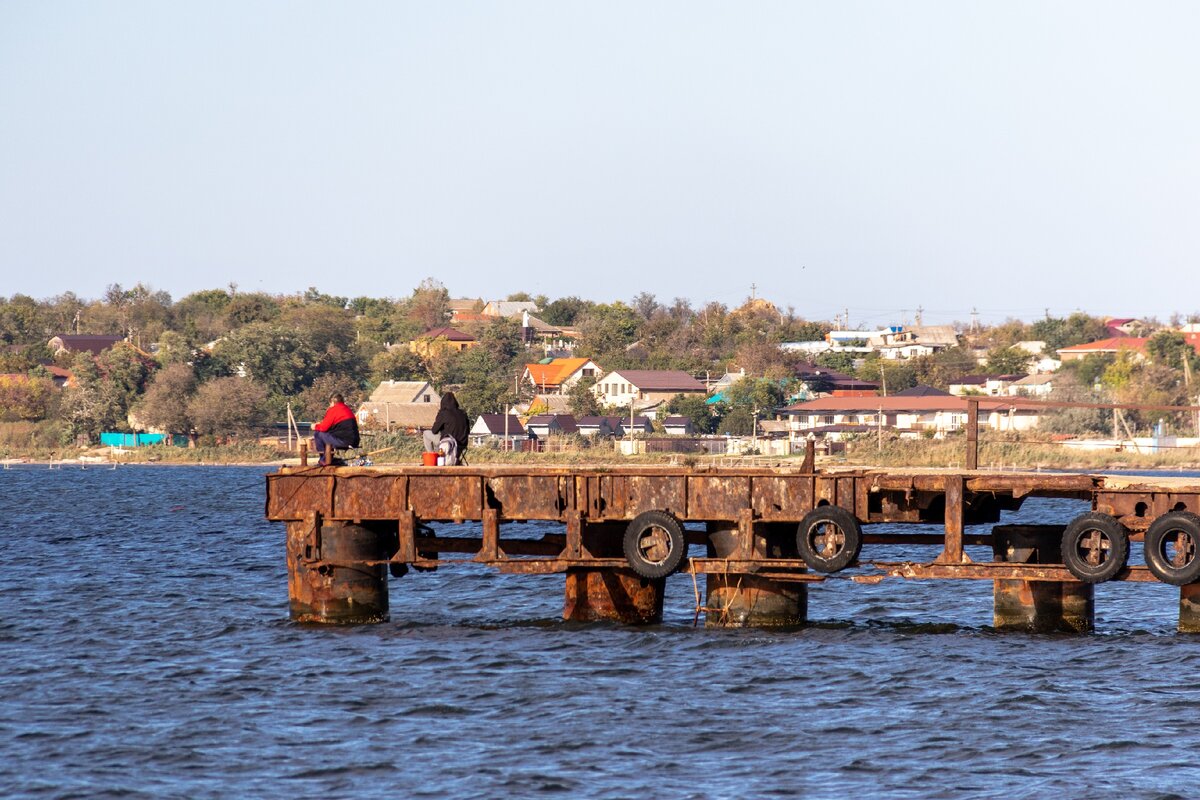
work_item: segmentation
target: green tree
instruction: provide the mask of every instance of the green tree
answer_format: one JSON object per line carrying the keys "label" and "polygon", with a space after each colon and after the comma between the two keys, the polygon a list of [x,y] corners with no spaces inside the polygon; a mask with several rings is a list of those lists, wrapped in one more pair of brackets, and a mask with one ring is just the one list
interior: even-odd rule
{"label": "green tree", "polygon": [[329,406],[329,401],[333,394],[341,394],[349,405],[356,407],[364,400],[365,394],[359,382],[351,376],[328,373],[315,379],[312,385],[301,392],[293,406],[293,413],[300,419],[319,421]]}
{"label": "green tree", "polygon": [[1086,387],[1090,387],[1098,383],[1101,377],[1115,360],[1114,356],[1110,354],[1092,354],[1083,358],[1064,362],[1062,367],[1057,374],[1061,375],[1066,374],[1073,375],[1076,383]]}
{"label": "green tree", "polygon": [[575,296],[557,299],[542,307],[539,317],[550,324],[558,326],[569,326],[575,324],[578,318],[596,305],[590,301],[583,300]]}
{"label": "green tree", "polygon": [[403,346],[398,346],[382,351],[374,356],[370,363],[370,378],[372,383],[376,385],[384,380],[428,380],[429,377],[419,357]]}
{"label": "green tree", "polygon": [[1152,361],[1156,364],[1177,369],[1183,369],[1185,361],[1193,373],[1200,367],[1200,358],[1195,349],[1181,333],[1174,331],[1160,331],[1149,338],[1146,344],[1147,353]]}
{"label": "green tree", "polygon": [[697,434],[711,434],[716,430],[721,421],[725,407],[721,404],[708,404],[706,397],[694,394],[679,394],[670,399],[666,406],[667,411],[674,415],[686,416],[691,420],[693,429]]}
{"label": "green tree", "polygon": [[1029,327],[1029,333],[1036,340],[1045,341],[1046,352],[1053,352],[1066,347],[1100,340],[1108,337],[1108,332],[1103,320],[1091,317],[1081,312],[1075,312],[1065,319],[1057,318],[1048,318],[1032,323]]}
{"label": "green tree", "polygon": [[251,435],[264,426],[268,420],[265,413],[267,394],[265,388],[252,380],[233,377],[215,378],[201,385],[188,403],[188,414],[198,432],[222,437]]}
{"label": "green tree", "polygon": [[640,318],[635,311],[623,303],[616,302],[608,305],[597,305],[587,311],[577,323],[581,333],[581,338],[577,346],[577,355],[600,359],[607,355],[619,354],[637,339]]}
{"label": "green tree", "polygon": [[595,378],[587,377],[579,380],[568,389],[568,406],[571,413],[577,417],[601,415],[602,410],[598,400],[593,390],[597,382]]}
{"label": "green tree", "polygon": [[186,433],[192,429],[192,421],[189,414],[188,405],[196,390],[198,383],[193,369],[185,363],[172,363],[155,373],[148,383],[144,395],[134,404],[133,415],[146,427],[158,429],[171,433]]}
{"label": "green tree", "polygon": [[1034,359],[1034,356],[1027,351],[1013,346],[999,346],[988,351],[985,369],[988,373],[997,374],[1016,374],[1026,372]]}
{"label": "green tree", "polygon": [[425,278],[402,305],[405,313],[411,322],[418,326],[421,331],[427,330],[444,325],[450,319],[449,293],[440,282],[432,278]]}
{"label": "green tree", "polygon": [[34,421],[45,419],[54,411],[59,392],[50,378],[29,376],[19,375],[0,375],[0,422],[10,422],[23,420]]}

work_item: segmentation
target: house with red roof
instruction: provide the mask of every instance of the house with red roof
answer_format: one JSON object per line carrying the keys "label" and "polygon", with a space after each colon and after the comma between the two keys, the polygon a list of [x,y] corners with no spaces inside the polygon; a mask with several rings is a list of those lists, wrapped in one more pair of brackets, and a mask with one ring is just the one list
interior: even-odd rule
{"label": "house with red roof", "polygon": [[1137,358],[1143,360],[1146,356],[1147,337],[1119,336],[1093,342],[1076,345],[1056,350],[1060,359],[1064,362],[1082,359],[1092,355],[1114,355],[1124,352],[1129,352]]}

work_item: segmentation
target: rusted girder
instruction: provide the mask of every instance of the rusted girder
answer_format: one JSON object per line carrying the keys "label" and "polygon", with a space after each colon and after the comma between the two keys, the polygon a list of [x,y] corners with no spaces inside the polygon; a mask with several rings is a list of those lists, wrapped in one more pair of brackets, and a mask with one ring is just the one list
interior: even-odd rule
{"label": "rusted girder", "polygon": [[[1077,578],[1068,571],[1065,566],[1055,565],[1015,564],[990,562],[965,564],[952,564],[873,561],[863,564],[881,569],[886,576],[913,579],[1021,580],[1032,581],[1078,582]],[[1156,580],[1143,565],[1128,566],[1113,579],[1118,581],[1151,582]]]}

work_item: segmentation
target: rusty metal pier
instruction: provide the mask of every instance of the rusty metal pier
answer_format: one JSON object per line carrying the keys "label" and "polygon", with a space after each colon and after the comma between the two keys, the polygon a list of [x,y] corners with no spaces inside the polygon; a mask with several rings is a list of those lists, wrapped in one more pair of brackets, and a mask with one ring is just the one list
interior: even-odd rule
{"label": "rusty metal pier", "polygon": [[[302,622],[362,622],[388,619],[387,577],[470,561],[515,574],[565,573],[564,619],[653,623],[661,620],[664,582],[671,573],[690,573],[707,625],[799,625],[807,620],[807,585],[845,577],[840,570],[856,566],[850,580],[870,584],[892,579],[962,579],[995,581],[995,625],[999,628],[1082,631],[1092,629],[1094,584],[1103,581],[1160,581],[1180,586],[1180,631],[1200,632],[1200,480],[979,470],[846,468],[818,471],[809,458],[799,467],[706,468],[669,466],[285,467],[267,476],[266,517],[286,523],[291,615]],[[1000,526],[1001,512],[1017,510],[1028,497],[1069,498],[1089,502],[1091,510],[1059,525]],[[888,544],[941,544],[940,555],[928,562],[884,560]],[[503,534],[529,520],[559,523],[563,531],[531,539]],[[940,532],[872,533],[871,524],[940,524]],[[479,537],[438,536],[436,524],[479,522]],[[1147,566],[1127,564],[1128,542],[1144,538]],[[993,560],[977,563],[966,554],[964,545],[991,545]],[[990,534],[966,534],[965,526],[993,523]],[[706,556],[688,558],[688,545],[705,545]]]}

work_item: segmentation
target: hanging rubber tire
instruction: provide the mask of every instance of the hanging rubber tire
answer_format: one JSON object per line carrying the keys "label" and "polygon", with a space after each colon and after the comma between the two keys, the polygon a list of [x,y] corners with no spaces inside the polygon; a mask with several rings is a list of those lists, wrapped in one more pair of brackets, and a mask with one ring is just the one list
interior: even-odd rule
{"label": "hanging rubber tire", "polygon": [[678,570],[687,554],[687,546],[682,526],[671,514],[660,511],[646,511],[634,518],[627,527],[623,539],[624,555],[630,566],[639,576],[649,579],[664,578]]}
{"label": "hanging rubber tire", "polygon": [[1061,545],[1062,562],[1074,576],[1084,583],[1094,584],[1110,580],[1126,566],[1128,556],[1129,530],[1113,516],[1097,512],[1089,512],[1074,519],[1064,530]]}
{"label": "hanging rubber tire", "polygon": [[1200,581],[1200,516],[1189,512],[1178,511],[1168,513],[1155,520],[1145,534],[1144,545],[1146,563],[1151,573],[1164,583],[1180,586]]}
{"label": "hanging rubber tire", "polygon": [[839,571],[857,560],[862,544],[862,531],[858,521],[848,510],[833,506],[821,506],[808,513],[801,522],[797,532],[796,543],[798,554],[810,567],[819,572],[830,573]]}

